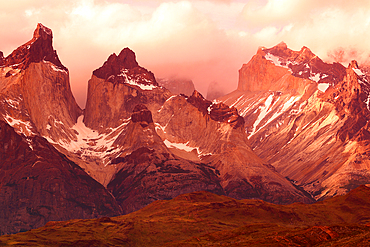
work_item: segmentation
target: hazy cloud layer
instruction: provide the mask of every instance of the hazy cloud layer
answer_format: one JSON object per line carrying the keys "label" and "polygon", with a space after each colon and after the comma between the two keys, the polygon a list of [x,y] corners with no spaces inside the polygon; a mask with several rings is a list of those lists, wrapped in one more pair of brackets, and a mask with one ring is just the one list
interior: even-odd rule
{"label": "hazy cloud layer", "polygon": [[85,105],[87,82],[93,70],[101,66],[111,53],[118,53],[125,47],[129,47],[135,51],[139,64],[154,72],[157,77],[180,76],[192,79],[197,89],[205,95],[210,82],[216,81],[228,91],[236,89],[238,77],[238,70],[243,64],[248,62],[259,46],[271,47],[284,40],[290,48],[297,50],[306,45],[315,53],[326,60],[347,63],[352,59],[356,59],[361,63],[368,63],[370,48],[367,41],[370,36],[370,1],[312,0],[261,0],[239,1],[226,0],[202,1],[167,1],[153,0],[125,1],[113,0],[109,1],[95,0],[58,1],[54,0],[23,0],[11,1],[1,0],[0,21],[2,25],[0,32],[0,49],[7,55],[18,46],[29,40],[39,21],[53,30],[55,47],[63,64],[70,70],[72,88],[78,102],[81,106]]}

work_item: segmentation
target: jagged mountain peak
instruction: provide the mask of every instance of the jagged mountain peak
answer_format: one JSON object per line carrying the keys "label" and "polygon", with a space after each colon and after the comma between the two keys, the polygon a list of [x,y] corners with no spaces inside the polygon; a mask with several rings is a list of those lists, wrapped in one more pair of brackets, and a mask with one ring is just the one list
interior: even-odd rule
{"label": "jagged mountain peak", "polygon": [[61,62],[55,50],[53,49],[52,42],[53,37],[51,29],[50,29],[39,23],[35,31],[31,40],[24,44],[19,47],[15,50],[8,56],[4,60],[3,64],[6,66],[11,66],[14,68],[22,69],[26,69],[32,63],[37,63],[43,61],[48,61],[52,63],[62,70],[69,71]]}
{"label": "jagged mountain peak", "polygon": [[110,82],[117,83],[126,83],[130,84],[141,85],[158,86],[158,83],[157,83],[153,73],[140,66],[136,60],[136,56],[134,52],[130,49],[126,47],[120,52],[118,56],[114,53],[109,56],[106,62],[104,62],[103,66],[93,71],[93,75],[99,78]]}
{"label": "jagged mountain peak", "polygon": [[286,59],[290,61],[291,62],[298,60],[303,60],[300,62],[307,62],[312,59],[316,57],[317,57],[308,47],[304,46],[298,51],[294,51],[289,48],[288,47],[286,43],[282,42],[271,48],[267,48],[263,47],[263,48],[259,50],[262,55],[264,56],[268,54],[271,54],[280,58],[281,59]]}
{"label": "jagged mountain peak", "polygon": [[52,30],[44,26],[43,24],[39,23],[38,24],[36,30],[34,32],[33,38],[36,39],[40,38],[44,39],[44,40],[49,38],[49,36],[52,40]]}
{"label": "jagged mountain peak", "polygon": [[345,67],[338,63],[326,63],[311,51],[308,47],[304,46],[298,51],[294,51],[288,48],[285,43],[281,43],[269,49],[263,48],[260,53],[264,58],[272,62],[277,66],[288,68],[291,72],[293,76],[305,79],[309,79],[316,82],[320,83],[329,82],[334,83],[340,82],[343,78],[345,74]]}
{"label": "jagged mountain peak", "polygon": [[[239,80],[238,91],[278,91],[283,92],[289,90],[301,91],[307,82],[306,80],[314,81],[319,84],[324,82],[325,85],[318,85],[318,89],[325,91],[329,86],[333,86],[342,81],[346,73],[346,68],[339,63],[330,64],[325,62],[316,55],[308,48],[304,46],[298,51],[294,51],[288,48],[285,43],[281,43],[271,48],[266,48],[262,47],[258,49],[257,54],[246,64],[239,70]],[[298,81],[297,78],[306,79]]]}
{"label": "jagged mountain peak", "polygon": [[109,56],[107,60],[107,61],[104,62],[103,66],[93,71],[93,75],[97,76],[99,78],[103,79],[107,79],[110,75],[116,76],[120,73],[122,69],[132,69],[139,66],[136,60],[136,56],[134,52],[130,49],[126,47],[120,52],[118,56],[114,53]]}

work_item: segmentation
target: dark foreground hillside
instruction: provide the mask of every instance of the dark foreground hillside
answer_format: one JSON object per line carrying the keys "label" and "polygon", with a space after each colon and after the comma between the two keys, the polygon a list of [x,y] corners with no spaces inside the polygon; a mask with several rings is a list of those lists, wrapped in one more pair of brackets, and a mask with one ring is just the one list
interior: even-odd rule
{"label": "dark foreground hillside", "polygon": [[19,246],[370,246],[370,188],[361,186],[346,195],[336,197],[312,204],[295,203],[288,205],[277,205],[258,200],[237,200],[224,196],[220,196],[207,192],[198,192],[182,195],[167,201],[156,201],[144,208],[128,215],[111,218],[107,217],[90,220],[74,220],[62,222],[49,222],[44,227],[22,233],[0,237],[0,246],[12,245]]}

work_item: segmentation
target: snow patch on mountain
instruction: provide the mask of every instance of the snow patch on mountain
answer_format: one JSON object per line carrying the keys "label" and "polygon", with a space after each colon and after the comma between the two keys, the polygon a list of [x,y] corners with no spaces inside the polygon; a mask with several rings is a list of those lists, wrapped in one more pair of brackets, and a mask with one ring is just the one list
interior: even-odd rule
{"label": "snow patch on mountain", "polygon": [[12,99],[6,99],[5,102],[11,107],[15,109],[18,109],[21,99],[22,98],[16,98]]}
{"label": "snow patch on mountain", "polygon": [[197,151],[198,156],[201,160],[202,156],[205,156],[212,155],[212,153],[206,153],[200,150],[200,149],[201,148],[192,146],[188,143],[191,141],[189,141],[185,143],[180,143],[172,142],[167,139],[166,139],[163,141],[167,148],[172,149],[170,148],[174,148],[187,152],[191,152],[195,150]]}
{"label": "snow patch on mountain", "polygon": [[[256,111],[260,111],[256,121],[255,121],[253,125],[253,129],[251,133],[249,134],[248,138],[252,136],[256,133],[257,133],[259,129],[257,129],[257,128],[259,124],[266,116],[269,112],[269,110],[273,107],[270,107],[273,100],[273,98],[274,94],[270,94],[266,100],[264,105],[260,106],[259,107]],[[275,102],[277,102],[276,100]]]}
{"label": "snow patch on mountain", "polygon": [[145,90],[152,90],[156,88],[158,88],[158,86],[153,85],[151,80],[150,80],[143,78],[142,77],[143,81],[144,81],[148,83],[148,85],[146,85],[136,82],[138,81],[132,78],[128,75],[129,70],[128,69],[124,69],[120,72],[122,73],[116,76],[120,76],[126,78],[125,83],[135,86],[138,86],[140,89]]}
{"label": "snow patch on mountain", "polygon": [[291,73],[292,71],[289,67],[289,65],[297,65],[298,63],[293,61],[289,61],[282,58],[274,55],[270,53],[266,53],[265,58],[265,59],[270,61],[275,65],[281,67],[286,68],[290,70]]}
{"label": "snow patch on mountain", "polygon": [[53,71],[60,72],[68,74],[68,71],[67,71],[63,69],[61,69],[57,67],[52,63],[48,61],[43,60],[43,63],[47,64],[51,67]]}
{"label": "snow patch on mountain", "polygon": [[26,136],[31,136],[36,135],[36,133],[32,131],[32,126],[30,122],[29,121],[25,121],[11,117],[10,115],[6,115],[4,118],[4,119],[9,125],[13,127],[18,134],[22,134]]}
{"label": "snow patch on mountain", "polygon": [[311,73],[309,79],[313,81],[318,82],[320,79],[320,75],[322,74],[318,73]]}
{"label": "snow patch on mountain", "polygon": [[234,103],[229,106],[232,107],[238,104],[240,100],[245,96],[243,95],[239,97]]}
{"label": "snow patch on mountain", "polygon": [[69,151],[77,154],[84,160],[93,157],[102,159],[102,163],[105,165],[109,162],[109,158],[105,157],[108,155],[111,156],[116,153],[121,152],[119,148],[112,146],[117,137],[121,134],[125,127],[128,123],[128,121],[124,121],[121,125],[115,128],[110,128],[110,133],[100,133],[85,126],[83,122],[84,115],[80,115],[78,119],[76,124],[71,128],[77,132],[77,139],[68,141],[64,140],[60,140],[57,142],[46,136],[45,138],[51,143],[59,145]]}
{"label": "snow patch on mountain", "polygon": [[186,151],[186,152],[190,152],[194,150],[194,149],[198,149],[197,147],[193,147],[189,146],[189,141],[185,143],[178,143],[170,142],[170,141],[166,139],[163,141],[165,145],[169,148],[175,148]]}
{"label": "snow patch on mountain", "polygon": [[365,75],[360,69],[356,68],[352,68],[352,69],[357,75],[361,77]]}
{"label": "snow patch on mountain", "polygon": [[323,92],[326,92],[327,88],[328,89],[330,85],[329,83],[319,83],[318,85],[318,89]]}
{"label": "snow patch on mountain", "polygon": [[264,127],[277,118],[291,107],[293,106],[295,102],[296,102],[301,98],[297,96],[292,96],[291,98],[282,105],[282,107],[278,107],[280,108],[274,113],[272,117],[268,118],[270,119],[259,129],[265,128]]}
{"label": "snow patch on mountain", "polygon": [[359,83],[362,84],[367,84],[369,83],[367,79],[366,74],[359,69],[357,68],[353,68],[351,69],[355,72],[359,79],[358,80]]}

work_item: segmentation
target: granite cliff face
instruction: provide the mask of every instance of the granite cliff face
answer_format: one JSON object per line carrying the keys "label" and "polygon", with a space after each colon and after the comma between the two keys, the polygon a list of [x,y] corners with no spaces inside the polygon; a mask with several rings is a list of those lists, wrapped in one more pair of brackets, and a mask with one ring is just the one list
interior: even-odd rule
{"label": "granite cliff face", "polygon": [[68,141],[76,138],[75,132],[69,130],[76,122],[78,117],[82,112],[75,101],[70,88],[68,69],[62,65],[52,46],[52,31],[41,24],[38,24],[33,36],[32,40],[21,46],[14,51],[8,56],[3,59],[3,64],[0,68],[0,118],[7,122],[19,132],[28,136],[39,135],[47,137],[53,142],[62,141]]}
{"label": "granite cliff face", "polygon": [[326,64],[305,47],[296,52],[287,48],[285,44],[281,44],[269,49],[261,48],[248,64],[243,66],[240,72],[239,86],[237,90],[221,98],[225,103],[236,107],[246,123],[246,132],[252,147],[257,155],[276,168],[279,173],[288,178],[295,184],[302,187],[318,200],[338,194],[343,194],[360,184],[369,183],[368,162],[366,157],[367,143],[367,124],[369,117],[368,97],[369,93],[369,83],[366,74],[353,62],[346,68],[339,64]]}
{"label": "granite cliff face", "polygon": [[107,128],[114,128],[120,125],[124,120],[129,118],[135,106],[140,103],[147,104],[150,110],[157,110],[160,106],[171,94],[169,91],[159,86],[155,79],[153,73],[138,65],[134,52],[127,48],[121,50],[120,55],[112,54],[104,64],[98,69],[94,71],[92,77],[89,81],[88,88],[88,93],[84,121],[85,125],[90,128],[103,131]]}

